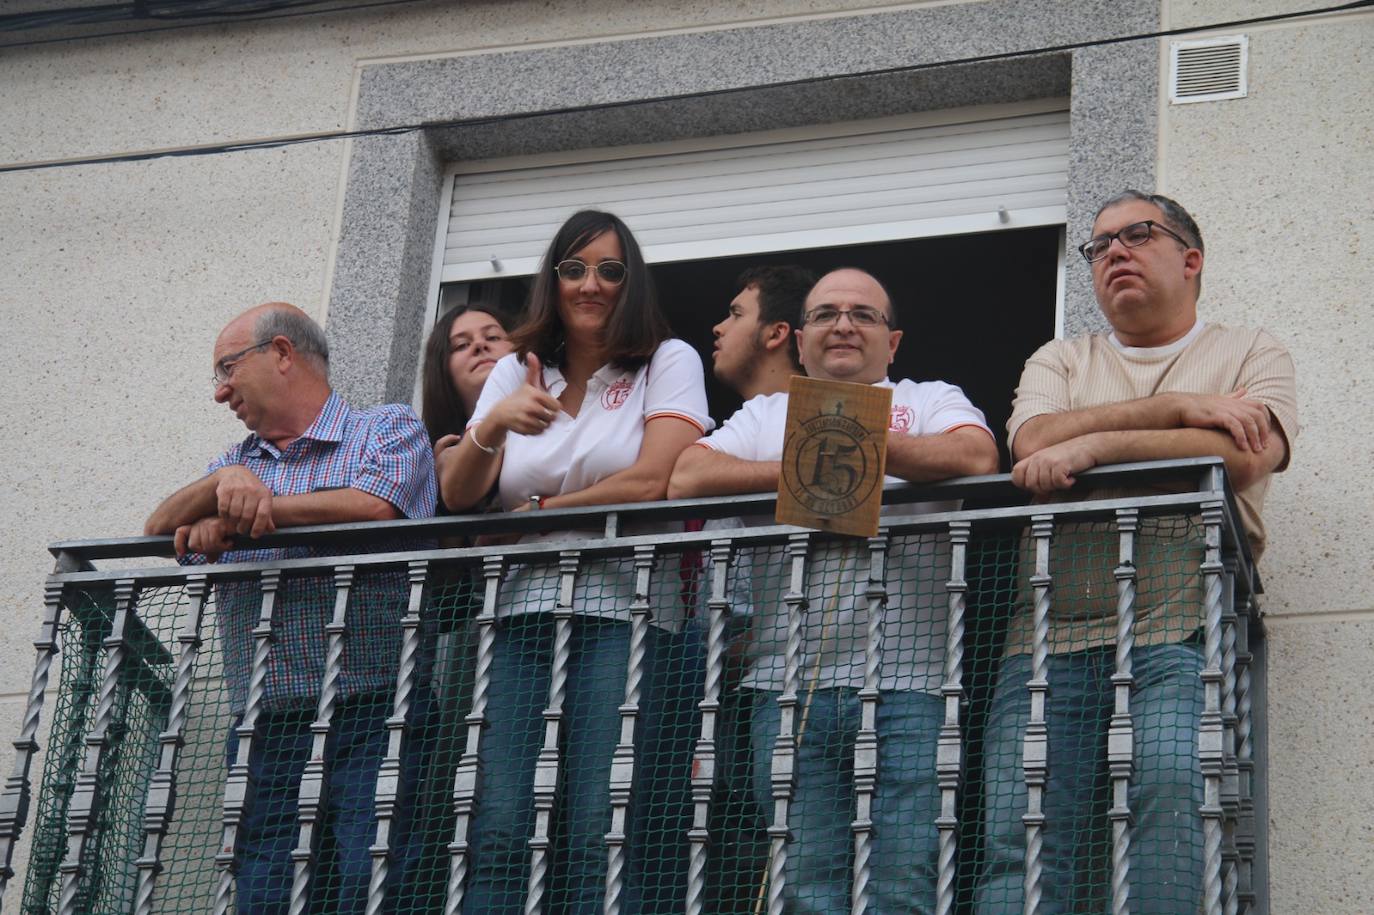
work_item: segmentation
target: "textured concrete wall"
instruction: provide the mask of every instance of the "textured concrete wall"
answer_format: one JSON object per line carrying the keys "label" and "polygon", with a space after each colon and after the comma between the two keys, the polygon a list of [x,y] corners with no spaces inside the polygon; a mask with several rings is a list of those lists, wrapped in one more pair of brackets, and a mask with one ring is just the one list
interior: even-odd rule
{"label": "textured concrete wall", "polygon": [[[1274,481],[1267,507],[1271,543],[1262,568],[1269,614],[1271,830],[1273,912],[1342,913],[1368,910],[1367,888],[1374,882],[1373,784],[1366,775],[1374,752],[1374,706],[1367,692],[1374,651],[1374,602],[1370,586],[1374,547],[1368,478],[1374,463],[1374,407],[1365,386],[1374,386],[1374,364],[1367,353],[1374,336],[1374,267],[1369,214],[1374,192],[1374,14],[1366,13],[1302,24],[1241,29],[1250,39],[1249,96],[1238,100],[1166,107],[1162,118],[1160,186],[1193,210],[1209,242],[1202,310],[1213,321],[1265,326],[1286,342],[1296,359],[1303,429],[1289,470]],[[1170,3],[1171,26],[1268,13],[1289,3]]]}

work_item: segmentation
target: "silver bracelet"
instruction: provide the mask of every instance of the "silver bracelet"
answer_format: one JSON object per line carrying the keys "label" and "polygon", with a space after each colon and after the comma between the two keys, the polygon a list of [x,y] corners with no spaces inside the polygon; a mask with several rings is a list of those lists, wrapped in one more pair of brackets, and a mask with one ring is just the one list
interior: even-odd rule
{"label": "silver bracelet", "polygon": [[477,437],[476,432],[477,425],[468,431],[468,435],[471,439],[474,445],[480,450],[490,455],[497,455],[503,448],[504,444],[494,447],[490,447],[483,445]]}

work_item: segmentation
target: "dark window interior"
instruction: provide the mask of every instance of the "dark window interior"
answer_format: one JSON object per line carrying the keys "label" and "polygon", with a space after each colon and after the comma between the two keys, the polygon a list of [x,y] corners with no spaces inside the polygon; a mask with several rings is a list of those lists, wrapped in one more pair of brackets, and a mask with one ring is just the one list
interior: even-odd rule
{"label": "dark window interior", "polygon": [[[738,291],[734,281],[745,268],[762,264],[798,263],[821,273],[839,266],[861,267],[880,279],[890,289],[904,336],[889,375],[894,379],[943,380],[960,386],[973,403],[983,410],[1002,450],[1003,468],[1008,467],[1004,438],[1012,397],[1025,359],[1053,335],[1060,227],[1045,227],[656,264],[652,268],[660,299],[677,335],[694,345],[704,357],[712,415],[722,422],[739,406],[739,398],[710,375],[711,327],[724,317],[728,304]],[[473,300],[496,298],[517,312],[529,287],[527,277],[475,282],[469,294]]]}

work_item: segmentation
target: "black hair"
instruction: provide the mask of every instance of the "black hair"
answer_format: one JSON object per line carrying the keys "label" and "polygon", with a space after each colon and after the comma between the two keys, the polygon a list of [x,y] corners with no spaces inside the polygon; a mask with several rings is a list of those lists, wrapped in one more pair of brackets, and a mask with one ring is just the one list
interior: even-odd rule
{"label": "black hair", "polygon": [[[796,265],[772,265],[752,267],[742,272],[736,282],[738,289],[757,288],[759,303],[759,324],[787,323],[791,327],[797,326],[797,316],[802,308],[807,294],[819,279],[813,271]],[[788,333],[788,352],[794,368],[801,368],[795,334]]]}

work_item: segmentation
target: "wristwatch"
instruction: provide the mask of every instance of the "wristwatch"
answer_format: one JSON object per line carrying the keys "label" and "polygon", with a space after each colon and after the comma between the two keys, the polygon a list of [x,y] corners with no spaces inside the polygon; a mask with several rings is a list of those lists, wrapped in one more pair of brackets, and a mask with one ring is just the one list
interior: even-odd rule
{"label": "wristwatch", "polygon": [[531,510],[540,510],[544,507],[543,505],[545,497],[536,494],[529,497]]}

